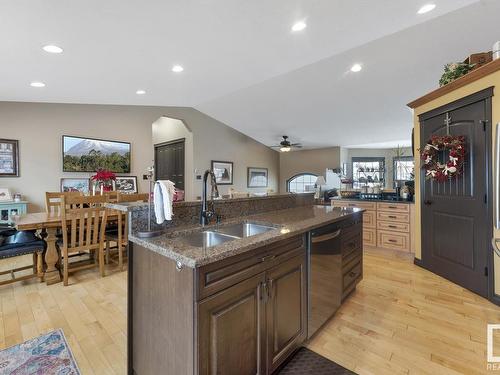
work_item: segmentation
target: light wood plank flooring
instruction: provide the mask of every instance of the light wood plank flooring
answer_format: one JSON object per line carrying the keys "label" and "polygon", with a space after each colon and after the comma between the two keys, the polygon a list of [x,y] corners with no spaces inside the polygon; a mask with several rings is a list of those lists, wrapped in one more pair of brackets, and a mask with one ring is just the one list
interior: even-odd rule
{"label": "light wood plank flooring", "polygon": [[[486,349],[486,323],[500,323],[500,308],[484,299],[440,277],[414,265],[411,257],[405,254],[377,249],[371,249],[364,252],[364,280],[328,324],[309,344],[309,348],[360,374],[487,374]],[[496,347],[500,348],[500,338],[495,335]]]}
{"label": "light wood plank flooring", "polygon": [[[477,296],[433,274],[414,266],[411,258],[400,253],[373,249],[365,251],[365,278],[336,315],[308,345],[311,349],[360,374],[486,374],[486,323],[500,323],[500,308]],[[115,272],[108,270],[108,276],[101,279],[97,271],[89,270],[76,273],[70,277],[70,286],[65,288],[60,284],[48,287],[33,280],[0,287],[0,348],[5,348],[57,328],[63,329],[83,374],[126,374],[126,272]],[[13,261],[25,265],[29,258],[1,261],[0,269],[12,266]],[[500,338],[497,344],[500,352]]]}

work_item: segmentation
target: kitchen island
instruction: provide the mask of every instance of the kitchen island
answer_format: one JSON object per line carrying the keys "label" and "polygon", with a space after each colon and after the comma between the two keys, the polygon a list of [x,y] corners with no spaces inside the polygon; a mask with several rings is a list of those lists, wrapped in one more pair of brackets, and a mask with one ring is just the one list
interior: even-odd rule
{"label": "kitchen island", "polygon": [[[362,277],[361,244],[361,210],[356,208],[340,208],[306,205],[297,207],[243,216],[226,220],[219,226],[198,227],[194,225],[171,228],[162,236],[144,240],[130,233],[131,249],[129,256],[129,293],[128,374],[272,374],[308,339],[308,263],[309,233],[319,227],[348,223],[353,229],[346,228],[351,244],[360,244],[351,248],[348,256],[351,269],[343,275],[340,268],[338,287],[350,293]],[[212,246],[207,246],[207,236],[200,235],[202,231],[211,233]],[[237,236],[237,227],[242,229]],[[224,238],[224,233],[232,238]]]}

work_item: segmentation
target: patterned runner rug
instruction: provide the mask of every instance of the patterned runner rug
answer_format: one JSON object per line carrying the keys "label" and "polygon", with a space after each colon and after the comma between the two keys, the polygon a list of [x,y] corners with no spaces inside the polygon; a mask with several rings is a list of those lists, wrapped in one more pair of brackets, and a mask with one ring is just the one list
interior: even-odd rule
{"label": "patterned runner rug", "polygon": [[29,340],[25,342],[0,351],[0,374],[5,375],[80,375],[80,372],[62,330],[59,329]]}
{"label": "patterned runner rug", "polygon": [[279,373],[279,375],[357,375],[351,371],[308,349],[303,347],[298,351]]}

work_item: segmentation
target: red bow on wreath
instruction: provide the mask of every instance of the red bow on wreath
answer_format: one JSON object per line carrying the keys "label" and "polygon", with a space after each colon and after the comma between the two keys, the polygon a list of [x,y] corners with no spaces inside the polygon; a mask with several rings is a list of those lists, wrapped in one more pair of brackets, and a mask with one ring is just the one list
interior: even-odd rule
{"label": "red bow on wreath", "polygon": [[[466,140],[465,136],[432,136],[421,152],[421,158],[423,162],[422,168],[426,169],[426,178],[435,180],[439,182],[443,182],[455,178],[463,173],[464,164],[466,152]],[[442,163],[439,160],[439,154],[443,151],[449,151],[448,160]]]}

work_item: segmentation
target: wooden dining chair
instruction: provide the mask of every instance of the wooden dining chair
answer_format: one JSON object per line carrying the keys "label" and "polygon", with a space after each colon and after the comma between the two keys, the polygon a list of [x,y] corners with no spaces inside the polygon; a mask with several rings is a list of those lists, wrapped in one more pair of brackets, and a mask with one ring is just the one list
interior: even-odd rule
{"label": "wooden dining chair", "polygon": [[107,217],[107,210],[105,206],[107,200],[107,196],[63,196],[60,203],[61,205],[62,232],[63,236],[56,244],[60,251],[62,258],[63,283],[67,287],[69,273],[84,269],[92,268],[96,266],[95,260],[90,264],[77,265],[72,266],[69,261],[71,254],[76,254],[88,253],[95,254],[97,251],[99,268],[102,278],[105,274],[104,267],[104,248],[105,232]]}
{"label": "wooden dining chair", "polygon": [[[106,232],[106,263],[108,263],[112,260],[111,255],[112,250],[116,249],[118,254],[118,268],[123,271],[123,253],[128,247],[128,217],[127,213],[119,212],[118,215],[117,227]],[[117,198],[117,203],[130,202],[148,202],[148,193],[138,194],[128,194],[118,193]],[[110,245],[111,240],[116,243],[116,247],[112,248]]]}
{"label": "wooden dining chair", "polygon": [[46,198],[46,212],[50,214],[59,215],[61,214],[61,197],[71,197],[82,196],[83,194],[78,191],[73,192],[45,192]]}
{"label": "wooden dining chair", "polygon": [[104,194],[108,196],[108,202],[115,203],[117,202],[118,198],[118,196],[120,193],[116,191],[110,191],[112,192],[107,192]]}

